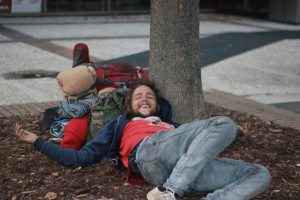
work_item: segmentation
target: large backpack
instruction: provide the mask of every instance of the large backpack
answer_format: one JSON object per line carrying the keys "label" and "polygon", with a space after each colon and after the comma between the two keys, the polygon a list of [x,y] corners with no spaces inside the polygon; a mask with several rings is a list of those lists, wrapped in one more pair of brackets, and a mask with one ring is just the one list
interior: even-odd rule
{"label": "large backpack", "polygon": [[83,43],[78,43],[74,46],[73,53],[73,64],[72,68],[81,67],[85,65],[88,67],[93,67],[96,73],[96,78],[95,83],[77,95],[77,99],[85,96],[86,91],[91,91],[91,89],[96,88],[97,91],[101,91],[107,88],[113,88],[117,89],[112,91],[106,92],[108,96],[106,96],[91,106],[89,116],[89,127],[88,140],[94,137],[95,133],[103,126],[107,123],[117,118],[121,114],[122,114],[125,101],[125,95],[127,86],[129,82],[135,79],[149,79],[149,68],[147,67],[133,66],[126,62],[119,62],[107,64],[103,64],[95,63],[91,62],[89,56],[89,50],[87,45]]}
{"label": "large backpack", "polygon": [[148,79],[149,75],[148,68],[142,68],[138,66],[133,67],[127,63],[120,62],[106,65],[97,65],[95,69],[96,71],[96,77],[95,88],[99,91],[105,90],[107,88],[115,88],[115,90],[108,92],[108,96],[100,101],[93,105],[90,110],[89,125],[89,129],[88,140],[94,137],[96,132],[107,123],[110,122],[120,116],[124,111],[124,106],[128,84],[131,81],[135,79]]}
{"label": "large backpack", "polygon": [[90,59],[89,53],[89,49],[87,45],[83,43],[78,43],[74,45],[73,54],[73,64],[72,68],[82,65],[91,66],[95,69],[96,73],[96,80],[94,86],[99,90],[103,89],[103,88],[112,86],[118,88],[122,87],[129,81],[135,79],[149,79],[149,68],[147,67],[133,66],[126,62],[118,62],[106,64],[107,63],[93,63]]}
{"label": "large backpack", "polygon": [[[66,96],[70,96],[73,98],[68,98],[61,103],[61,107],[56,109],[56,114],[60,115],[54,119],[62,119],[66,111],[62,105],[70,104],[72,110],[76,113],[76,109],[80,109],[79,116],[65,115],[70,118],[82,116],[89,113],[89,128],[87,138],[89,140],[95,136],[95,134],[101,127],[115,119],[122,114],[125,101],[126,90],[129,82],[135,79],[148,79],[149,75],[148,68],[130,65],[126,62],[122,62],[106,64],[99,64],[91,62],[88,54],[89,50],[87,44],[79,43],[74,46],[73,57],[73,64],[72,68],[64,71],[60,74],[58,82],[60,87]],[[115,90],[106,91],[104,95],[98,95],[95,102],[94,100],[95,96],[90,96],[95,94],[95,90],[99,92],[111,88]],[[43,123],[48,116],[44,115]]]}
{"label": "large backpack", "polygon": [[92,139],[101,128],[102,127],[107,123],[111,122],[113,120],[117,119],[124,111],[124,106],[126,95],[126,89],[125,87],[123,88],[115,89],[111,91],[106,92],[106,95],[94,104],[91,108],[89,114],[89,130],[87,140],[88,140]]}

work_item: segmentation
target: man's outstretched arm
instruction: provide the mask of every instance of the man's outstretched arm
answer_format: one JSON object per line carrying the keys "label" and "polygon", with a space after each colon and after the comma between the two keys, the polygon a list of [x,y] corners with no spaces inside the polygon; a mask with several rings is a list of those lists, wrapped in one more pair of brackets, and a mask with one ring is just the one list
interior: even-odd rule
{"label": "man's outstretched arm", "polygon": [[70,148],[65,148],[53,143],[39,139],[37,135],[24,129],[17,123],[15,127],[15,134],[18,139],[23,142],[29,143],[34,145],[34,148],[51,159],[55,161],[59,164],[65,166],[74,168],[79,167],[84,167],[96,163],[98,163],[106,157],[110,139],[100,135],[88,143],[84,147],[79,150],[75,150]]}

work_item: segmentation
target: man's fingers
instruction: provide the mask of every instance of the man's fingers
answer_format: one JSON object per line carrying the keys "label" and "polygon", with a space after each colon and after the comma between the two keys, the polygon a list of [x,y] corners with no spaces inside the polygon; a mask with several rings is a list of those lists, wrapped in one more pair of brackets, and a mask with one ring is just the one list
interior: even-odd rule
{"label": "man's fingers", "polygon": [[24,134],[25,130],[21,128],[21,126],[17,123],[16,122],[15,129],[16,129],[15,132],[16,137],[20,139],[20,137],[21,139],[23,135],[24,137]]}
{"label": "man's fingers", "polygon": [[17,122],[15,125],[15,133],[17,134],[18,131],[20,126]]}
{"label": "man's fingers", "polygon": [[16,123],[15,128],[15,134],[18,138],[20,130],[20,125]]}
{"label": "man's fingers", "polygon": [[19,128],[16,132],[16,137],[19,138],[21,137],[22,132]]}
{"label": "man's fingers", "polygon": [[21,127],[19,123],[16,123],[15,128],[16,132],[20,131],[20,129]]}
{"label": "man's fingers", "polygon": [[37,137],[35,134],[22,128],[18,123],[16,123],[15,127],[16,131],[15,129],[15,135],[17,139],[23,142],[30,143],[32,144],[33,143],[36,141]]}

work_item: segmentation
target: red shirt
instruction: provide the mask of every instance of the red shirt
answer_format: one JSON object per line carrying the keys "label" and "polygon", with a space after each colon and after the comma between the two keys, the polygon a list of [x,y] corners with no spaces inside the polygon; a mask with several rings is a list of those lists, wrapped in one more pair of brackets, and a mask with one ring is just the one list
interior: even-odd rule
{"label": "red shirt", "polygon": [[158,117],[154,117],[140,118],[137,117],[132,119],[133,120],[128,123],[127,123],[124,129],[121,141],[120,149],[119,149],[121,157],[122,162],[125,167],[128,168],[128,157],[130,153],[137,143],[138,143],[146,137],[156,133],[157,131],[162,130],[168,130],[175,129],[174,126],[167,123],[160,121],[162,120]]}

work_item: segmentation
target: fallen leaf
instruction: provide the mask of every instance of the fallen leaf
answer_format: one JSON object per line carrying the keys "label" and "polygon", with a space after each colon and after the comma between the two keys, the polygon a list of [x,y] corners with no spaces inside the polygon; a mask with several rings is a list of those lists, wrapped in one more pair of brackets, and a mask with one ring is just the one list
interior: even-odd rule
{"label": "fallen leaf", "polygon": [[53,177],[54,176],[58,176],[60,174],[57,172],[52,172]]}
{"label": "fallen leaf", "polygon": [[114,188],[113,186],[114,190],[119,190],[121,188],[118,186],[114,186]]}
{"label": "fallen leaf", "polygon": [[271,193],[271,194],[276,193],[282,192],[280,190],[276,189],[277,190],[273,190]]}
{"label": "fallen leaf", "polygon": [[48,200],[56,199],[57,198],[57,194],[54,192],[48,192],[45,197],[46,198],[48,198]]}

